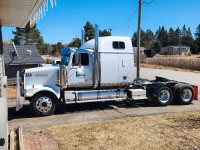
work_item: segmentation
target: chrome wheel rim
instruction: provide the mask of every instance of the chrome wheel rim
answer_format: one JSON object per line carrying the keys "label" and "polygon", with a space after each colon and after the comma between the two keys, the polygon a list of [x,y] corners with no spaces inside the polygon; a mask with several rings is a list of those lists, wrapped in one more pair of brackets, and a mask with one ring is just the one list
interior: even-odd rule
{"label": "chrome wheel rim", "polygon": [[46,97],[43,97],[39,98],[36,102],[36,107],[38,111],[43,112],[48,112],[52,107],[52,100],[50,98]]}
{"label": "chrome wheel rim", "polygon": [[188,100],[189,102],[192,97],[192,91],[189,89],[184,89],[182,93],[182,97],[183,101],[186,101],[187,102]]}
{"label": "chrome wheel rim", "polygon": [[168,102],[170,98],[170,94],[168,90],[164,90],[160,91],[160,93],[159,100],[163,103],[164,103]]}

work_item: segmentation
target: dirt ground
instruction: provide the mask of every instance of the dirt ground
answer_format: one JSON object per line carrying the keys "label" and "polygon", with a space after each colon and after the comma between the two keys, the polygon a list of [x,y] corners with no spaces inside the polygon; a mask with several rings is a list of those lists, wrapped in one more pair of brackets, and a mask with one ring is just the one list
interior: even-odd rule
{"label": "dirt ground", "polygon": [[121,119],[105,121],[83,123],[63,125],[51,127],[47,129],[47,130],[52,132],[61,150],[82,149],[102,149],[100,150],[108,149],[112,150],[116,149],[121,150],[127,149],[156,150],[163,150],[168,149],[172,150],[179,149],[200,149],[200,112],[186,112],[188,113],[166,114],[149,116],[137,117]]}

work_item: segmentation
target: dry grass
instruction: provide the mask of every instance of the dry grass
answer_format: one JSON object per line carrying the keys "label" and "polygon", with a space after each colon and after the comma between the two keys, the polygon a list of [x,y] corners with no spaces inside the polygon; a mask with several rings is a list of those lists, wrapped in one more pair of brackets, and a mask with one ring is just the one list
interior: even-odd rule
{"label": "dry grass", "polygon": [[[142,63],[141,62],[140,67],[147,68],[159,69],[168,70],[180,71],[185,72],[191,72],[200,73],[200,71],[193,70],[187,69],[173,68],[174,67],[161,66],[157,65],[147,64]],[[135,65],[136,67],[136,64]]]}
{"label": "dry grass", "polygon": [[16,101],[16,86],[7,86],[7,96],[8,102],[12,102]]}
{"label": "dry grass", "polygon": [[152,65],[161,66],[172,68],[187,69],[185,70],[196,71],[200,71],[200,55],[185,56],[173,55],[161,55],[150,58],[141,57],[141,63],[144,64],[148,64]]}
{"label": "dry grass", "polygon": [[192,59],[200,59],[200,55],[198,54],[192,54],[191,56],[183,55],[159,55],[154,57],[165,57],[178,58]]}
{"label": "dry grass", "polygon": [[200,149],[200,112],[190,112],[188,113],[166,114],[150,116],[128,118],[124,119],[120,119],[107,121],[94,122],[74,124],[56,126],[48,128],[47,130],[52,132],[56,139],[61,150],[86,149],[99,149],[104,150],[108,149],[112,150],[119,149],[117,150],[132,149],[150,149],[154,150],[177,149]]}

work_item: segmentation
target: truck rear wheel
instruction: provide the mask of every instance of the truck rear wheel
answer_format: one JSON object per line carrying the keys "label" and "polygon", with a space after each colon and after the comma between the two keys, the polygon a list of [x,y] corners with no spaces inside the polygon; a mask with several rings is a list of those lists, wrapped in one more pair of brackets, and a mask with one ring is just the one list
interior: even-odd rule
{"label": "truck rear wheel", "polygon": [[50,93],[42,93],[40,94],[39,94],[33,97],[30,103],[30,108],[32,112],[35,116],[47,116],[51,115],[55,112],[57,104],[56,97]]}
{"label": "truck rear wheel", "polygon": [[166,106],[170,104],[172,102],[173,96],[172,92],[170,88],[166,86],[162,86],[164,87],[160,87],[156,90],[155,91],[152,95],[152,97],[151,95],[153,103],[159,106]]}
{"label": "truck rear wheel", "polygon": [[189,85],[185,84],[181,84],[180,86],[179,84],[175,94],[175,98],[174,100],[179,104],[185,105],[189,104],[193,101],[194,97],[194,89]]}

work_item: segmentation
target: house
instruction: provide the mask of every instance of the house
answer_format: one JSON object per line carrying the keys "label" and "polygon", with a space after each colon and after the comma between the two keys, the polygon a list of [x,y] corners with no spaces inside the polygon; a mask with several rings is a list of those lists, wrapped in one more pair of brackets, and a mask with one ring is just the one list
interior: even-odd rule
{"label": "house", "polygon": [[190,47],[186,46],[166,46],[168,47],[163,47],[161,50],[161,55],[188,55],[190,52]]}
{"label": "house", "polygon": [[4,56],[4,62],[6,67],[5,69],[6,75],[8,79],[15,78],[16,78],[16,72],[19,71],[23,70],[25,67],[25,69],[29,68],[38,67],[40,64],[45,63],[45,62],[41,56],[38,52],[38,51],[35,45],[16,45],[16,49],[18,53],[19,58],[16,58],[16,56],[12,62],[12,56],[11,56],[14,51],[14,49],[13,45],[5,45],[3,46]]}
{"label": "house", "polygon": [[[144,54],[145,48],[144,47],[140,47],[140,54]],[[133,47],[133,50],[134,54],[137,54],[137,47]]]}

